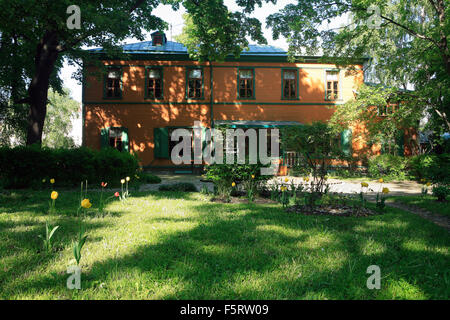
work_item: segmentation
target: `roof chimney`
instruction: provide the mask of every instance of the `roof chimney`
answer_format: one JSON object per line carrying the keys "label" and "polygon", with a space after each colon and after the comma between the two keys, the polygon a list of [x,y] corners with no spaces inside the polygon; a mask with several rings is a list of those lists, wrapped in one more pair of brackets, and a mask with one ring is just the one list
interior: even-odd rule
{"label": "roof chimney", "polygon": [[158,31],[155,32],[151,34],[152,40],[152,45],[155,46],[161,46],[166,44],[167,40],[166,36],[165,36],[164,32]]}

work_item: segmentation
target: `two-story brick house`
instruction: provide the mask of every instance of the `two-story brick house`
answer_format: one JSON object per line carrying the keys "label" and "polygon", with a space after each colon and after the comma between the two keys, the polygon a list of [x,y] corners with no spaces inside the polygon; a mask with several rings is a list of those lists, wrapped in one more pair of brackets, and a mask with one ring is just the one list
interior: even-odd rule
{"label": "two-story brick house", "polygon": [[[124,45],[123,49],[131,58],[127,60],[110,60],[104,57],[101,49],[90,50],[91,54],[98,56],[108,68],[103,81],[94,75],[86,76],[83,85],[83,145],[96,149],[108,146],[137,153],[144,166],[155,168],[174,167],[169,158],[173,144],[168,136],[174,128],[192,128],[195,121],[200,121],[203,128],[221,124],[228,124],[234,127],[273,128],[288,125],[295,125],[328,120],[333,112],[332,107],[354,98],[354,92],[363,80],[362,61],[353,72],[338,68],[333,64],[318,63],[318,57],[301,57],[301,62],[288,62],[287,52],[275,47],[250,45],[249,50],[243,52],[239,59],[229,58],[223,63],[200,63],[189,58],[187,50],[182,44],[168,41],[163,33],[155,32],[150,41]],[[357,140],[352,142],[351,130],[342,133],[342,148],[359,149]]]}

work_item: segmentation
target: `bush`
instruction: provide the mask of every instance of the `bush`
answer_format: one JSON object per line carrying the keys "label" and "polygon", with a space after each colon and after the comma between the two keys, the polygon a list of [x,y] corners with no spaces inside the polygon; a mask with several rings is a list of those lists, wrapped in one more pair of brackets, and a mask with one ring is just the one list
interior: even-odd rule
{"label": "bush", "polygon": [[148,173],[142,173],[139,175],[139,179],[140,179],[142,183],[151,184],[157,184],[162,182],[161,178],[155,175]]}
{"label": "bush", "polygon": [[437,200],[442,202],[446,201],[446,197],[449,195],[450,195],[450,189],[448,186],[444,185],[437,185],[433,187],[432,191],[434,196],[437,197]]}
{"label": "bush", "polygon": [[191,192],[196,192],[198,191],[194,184],[190,183],[176,183],[172,184],[162,185],[159,187],[159,191],[172,191]]}
{"label": "bush", "polygon": [[256,185],[263,181],[271,178],[271,175],[261,175],[261,167],[268,167],[261,164],[213,164],[205,167],[205,177],[213,182],[216,192],[222,197],[229,197],[233,189],[233,182],[236,184],[243,182],[246,187],[252,190],[245,190],[248,192],[255,193]]}
{"label": "bush", "polygon": [[[3,181],[5,188],[26,188],[33,187],[37,188],[47,186],[51,178],[55,179],[55,186],[69,186],[67,187],[79,186],[80,182],[87,180],[90,185],[99,183],[103,181],[107,182],[111,185],[120,185],[120,179],[128,176],[132,177],[138,169],[138,160],[134,155],[109,148],[98,151],[83,147],[71,149],[57,149],[41,148],[38,146],[23,146],[14,148],[0,148],[0,177]],[[45,184],[41,181],[45,179]]]}
{"label": "bush", "polygon": [[450,156],[449,152],[444,154],[436,155],[422,155],[411,157],[408,164],[408,168],[411,174],[418,180],[425,179],[432,182],[436,184],[441,184],[450,185]]}
{"label": "bush", "polygon": [[368,164],[368,173],[371,177],[378,178],[382,177],[389,179],[395,179],[402,180],[406,178],[406,167],[407,161],[404,157],[387,154],[376,156],[369,159]]}

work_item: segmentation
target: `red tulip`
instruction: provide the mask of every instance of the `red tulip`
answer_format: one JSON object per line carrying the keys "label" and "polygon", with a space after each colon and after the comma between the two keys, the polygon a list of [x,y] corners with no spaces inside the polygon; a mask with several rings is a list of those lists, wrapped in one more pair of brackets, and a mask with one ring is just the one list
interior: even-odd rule
{"label": "red tulip", "polygon": [[115,192],[114,196],[119,197],[120,196],[119,192]]}
{"label": "red tulip", "polygon": [[101,182],[101,185],[103,188],[107,186],[107,183],[105,182]]}

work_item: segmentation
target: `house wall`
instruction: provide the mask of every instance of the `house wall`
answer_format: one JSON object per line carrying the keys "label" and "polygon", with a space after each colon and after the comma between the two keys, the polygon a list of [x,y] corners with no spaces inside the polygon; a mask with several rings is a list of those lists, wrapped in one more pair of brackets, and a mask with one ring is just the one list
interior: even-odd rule
{"label": "house wall", "polygon": [[[128,128],[128,132],[130,149],[137,153],[143,165],[159,166],[172,165],[169,160],[154,158],[154,128],[174,126],[193,126],[195,121],[201,121],[202,126],[209,127],[211,123],[210,84],[210,68],[207,63],[202,64],[192,61],[137,61],[105,61],[105,65],[120,65],[123,69],[123,93],[121,99],[103,99],[103,78],[93,74],[85,78],[83,92],[84,119],[83,130],[83,145],[96,149],[100,148],[100,132],[102,128],[115,126]],[[325,101],[325,70],[337,68],[330,64],[301,63],[235,62],[213,63],[213,120],[246,120],[297,121],[301,123],[310,123],[314,121],[327,121],[332,114],[334,106],[354,97],[353,92],[363,80],[362,66],[356,66],[359,70],[352,72],[340,71],[341,100],[335,101]],[[163,66],[163,83],[164,95],[162,100],[145,99],[145,66]],[[204,98],[199,100],[187,100],[185,96],[186,90],[186,67],[202,65],[204,72]],[[254,67],[255,77],[255,99],[237,99],[237,71],[239,67]],[[285,67],[298,69],[299,95],[297,100],[282,100],[281,71]],[[360,146],[355,142],[353,146],[356,151]],[[95,72],[91,67],[88,71]]]}

